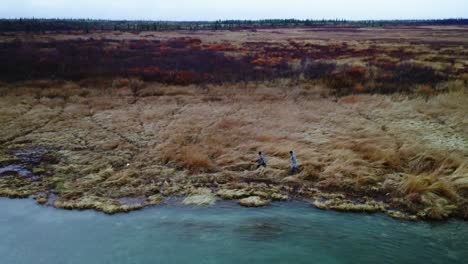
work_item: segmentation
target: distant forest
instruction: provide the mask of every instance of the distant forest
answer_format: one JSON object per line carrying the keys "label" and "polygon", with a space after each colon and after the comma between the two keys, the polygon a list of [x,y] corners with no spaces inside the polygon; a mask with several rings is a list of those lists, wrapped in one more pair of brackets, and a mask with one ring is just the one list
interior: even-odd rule
{"label": "distant forest", "polygon": [[132,31],[157,31],[180,30],[232,30],[247,29],[276,28],[310,27],[319,26],[362,27],[408,26],[435,25],[468,25],[468,19],[463,19],[422,20],[373,20],[351,21],[341,19],[327,20],[316,20],[278,19],[256,20],[229,20],[207,21],[193,21],[181,22],[159,21],[96,20],[90,19],[0,19],[0,32],[4,32],[25,31],[30,32],[61,31],[80,30],[84,31],[97,30]]}

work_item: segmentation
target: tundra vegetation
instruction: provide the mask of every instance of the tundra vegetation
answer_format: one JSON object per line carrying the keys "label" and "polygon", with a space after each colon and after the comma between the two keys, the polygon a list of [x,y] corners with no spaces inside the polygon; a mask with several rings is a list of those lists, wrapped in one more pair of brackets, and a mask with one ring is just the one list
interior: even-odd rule
{"label": "tundra vegetation", "polygon": [[[451,217],[468,218],[468,27],[458,25],[390,25],[386,27],[328,26],[223,30],[129,31],[83,30],[85,31],[0,32],[0,195],[11,197],[34,197],[39,203],[67,209],[94,209],[109,213],[128,211],[159,203],[169,196],[184,196],[184,203],[210,205],[218,199],[236,199],[243,206],[264,206],[275,200],[304,199],[319,208],[347,211],[382,212],[403,219],[443,219]],[[296,150],[302,172],[293,176],[288,174],[289,150]],[[256,169],[255,158],[259,150],[267,155],[268,167]]]}

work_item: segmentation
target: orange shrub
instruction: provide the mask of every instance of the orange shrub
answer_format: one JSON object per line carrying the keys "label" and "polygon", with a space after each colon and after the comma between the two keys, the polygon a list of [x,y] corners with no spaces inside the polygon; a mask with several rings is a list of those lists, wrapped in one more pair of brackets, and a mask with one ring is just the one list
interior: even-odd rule
{"label": "orange shrub", "polygon": [[357,84],[355,84],[353,88],[355,90],[353,91],[360,92],[364,92],[366,88],[365,87],[365,86],[359,83]]}
{"label": "orange shrub", "polygon": [[166,146],[162,152],[164,162],[175,162],[176,165],[189,170],[191,173],[206,172],[213,170],[213,164],[205,149],[198,145],[189,145],[180,147],[178,146],[183,145],[183,143],[179,144],[170,144]]}
{"label": "orange shrub", "polygon": [[211,170],[213,166],[210,159],[203,148],[199,146],[195,145],[190,145],[181,148],[180,152],[177,158],[177,162],[184,167],[188,169],[192,172],[207,171]]}
{"label": "orange shrub", "polygon": [[267,58],[258,58],[252,61],[251,63],[258,66],[274,66],[278,65],[284,61],[284,58],[282,57],[271,57]]}
{"label": "orange shrub", "polygon": [[418,95],[423,96],[426,100],[431,96],[435,95],[436,93],[436,92],[431,86],[427,85],[421,85],[417,87],[416,92]]}

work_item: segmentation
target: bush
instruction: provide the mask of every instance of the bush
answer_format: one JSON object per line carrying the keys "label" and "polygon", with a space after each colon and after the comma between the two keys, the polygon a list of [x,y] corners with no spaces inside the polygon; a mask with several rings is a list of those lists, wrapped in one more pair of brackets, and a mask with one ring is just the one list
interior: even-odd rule
{"label": "bush", "polygon": [[326,76],[326,83],[328,87],[332,89],[334,94],[337,96],[345,96],[357,92],[361,92],[365,90],[365,87],[361,84],[366,81],[366,77],[367,71],[364,67],[356,66],[350,67],[346,66],[339,72],[335,73],[331,75]]}
{"label": "bush", "polygon": [[445,77],[438,73],[432,68],[424,66],[420,66],[412,64],[406,63],[398,65],[394,71],[393,82],[403,85],[426,84],[430,84],[437,83],[446,79]]}
{"label": "bush", "polygon": [[434,86],[438,83],[447,79],[447,77],[437,72],[432,68],[424,66],[415,65],[407,63],[404,63],[394,67],[396,68],[388,69],[391,71],[381,74],[377,79],[379,84],[376,91],[385,94],[400,92],[412,93],[419,87],[423,85],[428,87]]}
{"label": "bush", "polygon": [[324,78],[330,75],[334,72],[336,68],[336,64],[334,63],[314,62],[305,67],[304,72],[304,77],[307,79],[317,79]]}
{"label": "bush", "polygon": [[130,79],[128,83],[129,87],[132,92],[133,96],[137,96],[139,91],[139,90],[143,88],[144,82],[138,79]]}
{"label": "bush", "polygon": [[[407,63],[396,65],[387,65],[387,67],[382,68],[375,80],[376,84],[375,90],[377,93],[388,94],[400,92],[409,93],[417,92],[417,93],[421,92],[425,93],[427,92],[441,82],[447,80],[447,76],[440,73],[430,67],[417,65]],[[425,91],[421,91],[421,87],[425,87]]]}
{"label": "bush", "polygon": [[126,78],[117,78],[119,79],[114,79],[112,82],[112,87],[113,89],[126,87],[127,86],[129,85],[130,80]]}

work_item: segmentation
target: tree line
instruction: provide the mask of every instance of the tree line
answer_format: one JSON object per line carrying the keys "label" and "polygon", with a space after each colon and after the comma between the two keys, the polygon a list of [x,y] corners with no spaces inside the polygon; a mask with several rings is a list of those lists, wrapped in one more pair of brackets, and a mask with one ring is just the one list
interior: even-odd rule
{"label": "tree line", "polygon": [[307,19],[303,20],[297,19],[275,19],[253,20],[228,20],[206,21],[182,21],[178,22],[168,21],[154,21],[106,20],[84,19],[38,19],[34,18],[28,19],[18,18],[20,19],[0,19],[0,32],[13,32],[17,31],[34,32],[57,31],[65,31],[78,30],[87,32],[93,30],[132,31],[158,31],[181,30],[225,30],[246,29],[269,28],[281,28],[302,27],[325,26],[362,27],[375,27],[411,25],[415,26],[424,25],[468,25],[468,19],[449,19],[427,20],[360,20],[360,21],[340,19],[325,19],[317,20]]}

